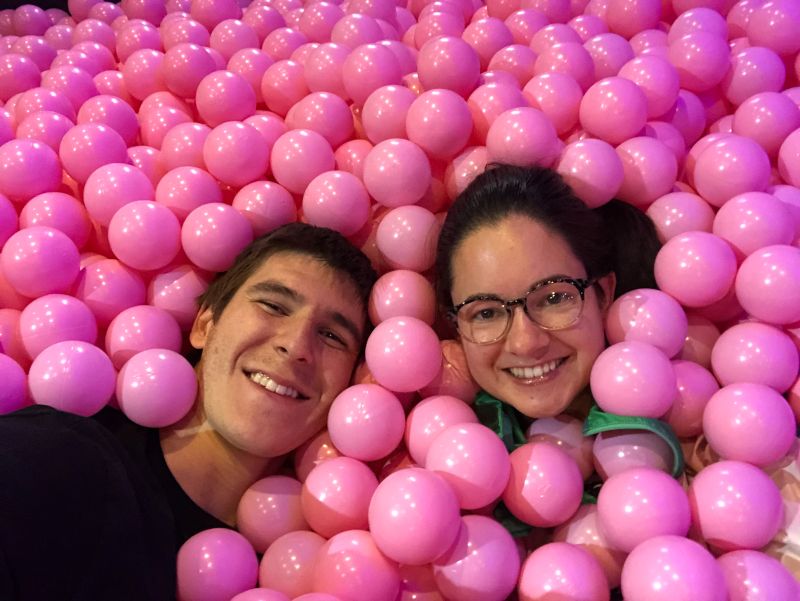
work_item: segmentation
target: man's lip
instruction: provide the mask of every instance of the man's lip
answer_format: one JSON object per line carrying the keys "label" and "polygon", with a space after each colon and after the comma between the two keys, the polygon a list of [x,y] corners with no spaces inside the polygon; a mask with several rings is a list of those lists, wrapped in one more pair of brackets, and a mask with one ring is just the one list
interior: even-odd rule
{"label": "man's lip", "polygon": [[253,369],[245,368],[244,372],[247,378],[250,379],[250,375],[257,373],[262,373],[279,385],[296,390],[299,396],[297,400],[306,400],[310,398],[310,395],[298,385],[290,381],[277,376],[270,372],[262,369]]}

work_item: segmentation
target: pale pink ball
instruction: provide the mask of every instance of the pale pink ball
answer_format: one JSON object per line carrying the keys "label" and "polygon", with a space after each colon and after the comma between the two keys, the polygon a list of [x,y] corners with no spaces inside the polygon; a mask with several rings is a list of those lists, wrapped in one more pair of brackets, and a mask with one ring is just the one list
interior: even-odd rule
{"label": "pale pink ball", "polygon": [[518,88],[506,84],[494,83],[487,83],[474,90],[468,99],[468,105],[472,114],[475,134],[479,143],[484,143],[490,127],[499,115],[511,109],[528,106],[528,102]]}
{"label": "pale pink ball", "polygon": [[528,556],[521,570],[519,585],[519,601],[543,601],[548,598],[590,599],[594,601],[607,601],[609,597],[609,587],[607,579],[598,561],[587,551],[576,545],[564,542],[553,542],[541,546]]}
{"label": "pale pink ball", "polygon": [[378,481],[375,475],[366,464],[350,457],[338,457],[319,463],[307,476],[302,486],[301,500],[303,515],[312,529],[326,538],[347,530],[368,528],[368,510],[371,497],[378,485]]}
{"label": "pale pink ball", "polygon": [[196,208],[186,218],[181,229],[181,240],[183,248],[189,260],[198,267],[210,271],[225,271],[232,265],[236,257],[253,239],[252,229],[247,219],[231,206],[221,203],[209,203]]}
{"label": "pale pink ball", "polygon": [[161,308],[174,317],[183,331],[187,331],[191,326],[198,309],[196,299],[205,291],[209,284],[208,275],[189,265],[181,265],[176,267],[162,270],[152,278],[147,290],[147,302],[155,307]]}
{"label": "pale pink ball", "polygon": [[288,112],[286,116],[286,126],[290,129],[307,129],[322,134],[334,149],[353,137],[354,122],[351,110],[346,102],[334,94],[323,92],[316,92],[307,96],[294,105]]}
{"label": "pale pink ball", "polygon": [[296,221],[297,217],[297,209],[292,195],[284,188],[277,183],[266,181],[256,181],[241,188],[232,201],[232,205],[249,220],[256,237],[268,233],[284,224]]}
{"label": "pale pink ball", "polygon": [[652,432],[636,430],[617,430],[597,433],[593,446],[593,457],[598,475],[605,480],[630,469],[643,468],[656,469],[668,474],[672,473],[673,453],[671,448],[662,437]]}
{"label": "pale pink ball", "polygon": [[768,185],[770,172],[769,159],[765,151],[754,140],[736,135],[730,135],[712,144],[700,153],[694,168],[694,182],[698,193],[712,205],[720,207],[731,198],[741,193],[764,190]]}
{"label": "pale pink ball", "polygon": [[546,115],[537,109],[525,107],[509,110],[499,115],[489,128],[486,138],[486,147],[491,161],[523,166],[535,164],[550,165],[557,157],[560,149],[555,128]]}
{"label": "pale pink ball", "polygon": [[699,196],[689,192],[671,192],[655,200],[647,209],[646,213],[654,223],[660,240],[664,243],[678,235],[691,231],[700,231],[711,232],[714,219],[714,212],[710,205]]}
{"label": "pale pink ball", "polygon": [[308,223],[332,229],[346,236],[353,235],[361,229],[369,218],[370,198],[364,186],[356,176],[344,171],[329,171],[318,176],[311,181],[303,194],[303,214]]}
{"label": "pale pink ball", "polygon": [[719,389],[719,384],[708,369],[690,360],[674,360],[673,365],[677,382],[678,394],[671,408],[663,418],[673,429],[677,436],[684,438],[701,434],[703,430],[702,421],[705,408],[709,400]]}
{"label": "pale pink ball", "polygon": [[579,507],[582,493],[583,480],[576,462],[562,450],[546,442],[531,442],[517,448],[510,455],[511,475],[502,499],[513,515],[524,522],[537,527],[551,527],[562,523],[569,519]]}
{"label": "pale pink ball", "polygon": [[308,38],[300,31],[298,30],[296,25],[290,24],[292,26],[278,28],[269,33],[265,38],[261,47],[264,52],[271,58],[276,61],[289,59],[296,50],[308,42]]}
{"label": "pale pink ball", "polygon": [[701,31],[696,31],[673,41],[669,44],[668,58],[677,71],[682,88],[694,92],[703,92],[711,89],[722,81],[730,65],[729,49],[725,39],[712,33]]}
{"label": "pale pink ball", "polygon": [[97,325],[94,317],[88,307],[76,298],[61,294],[49,294],[33,300],[23,310],[19,317],[19,335],[26,351],[30,357],[34,358],[46,348],[56,343],[69,340],[82,341],[94,344],[97,338]]}
{"label": "pale pink ball", "polygon": [[314,178],[323,173],[334,169],[334,158],[331,146],[323,136],[311,130],[291,130],[279,137],[272,148],[270,161],[273,174],[277,182],[293,193],[302,194],[307,186]]}
{"label": "pale pink ball", "polygon": [[[76,247],[80,249],[85,246],[90,236],[91,224],[87,212],[82,203],[72,196],[59,192],[48,192],[36,196],[25,204],[19,214],[19,223],[20,229],[39,225],[53,228],[62,231],[75,243]],[[5,241],[4,236],[0,233],[0,241]],[[6,238],[14,232],[9,232]],[[14,223],[17,215],[14,215]]]}
{"label": "pale pink ball", "polygon": [[405,121],[405,129],[408,133],[408,139],[416,144],[432,157],[442,159],[450,158],[463,150],[470,138],[472,127],[471,113],[465,100],[453,91],[440,89],[424,92],[414,100],[408,109]]}
{"label": "pale pink ball", "polygon": [[127,149],[124,139],[111,127],[98,123],[84,123],[74,127],[65,134],[60,145],[59,153],[64,170],[80,184],[86,183],[92,173],[99,168],[110,163],[127,163]]}
{"label": "pale pink ball", "polygon": [[370,295],[369,310],[370,319],[374,326],[388,318],[405,316],[414,317],[423,321],[429,325],[433,324],[435,316],[435,297],[433,287],[427,279],[418,273],[408,270],[393,270],[380,277],[373,287]]}
{"label": "pale pink ball", "polygon": [[[583,91],[589,88],[597,79],[592,57],[586,48],[580,44],[578,40],[556,43],[542,49],[535,63],[534,74],[539,75],[550,73],[562,73],[573,77]],[[532,45],[536,43],[535,36]],[[521,82],[523,86],[526,82]]]}
{"label": "pale pink ball", "polygon": [[610,308],[606,320],[606,331],[609,342],[613,344],[626,340],[634,340],[647,343],[661,350],[669,357],[675,356],[683,346],[688,327],[687,318],[680,304],[667,294],[653,289],[639,289],[627,293],[616,299]]}
{"label": "pale pink ball", "polygon": [[251,589],[256,585],[258,573],[258,560],[252,547],[245,537],[237,532],[226,528],[207,529],[193,536],[182,545],[177,555],[177,598],[181,601],[210,601],[224,598],[229,599],[239,593]]}
{"label": "pale pink ball", "polygon": [[621,188],[624,177],[624,172],[621,159],[610,144],[602,140],[586,139],[570,143],[563,150],[555,168],[582,201],[591,208],[599,207],[614,198]]}
{"label": "pale pink ball", "polygon": [[[394,450],[402,439],[405,423],[405,418],[402,406],[396,396],[384,388],[374,384],[360,384],[350,387],[338,395],[332,404],[328,417],[328,431],[335,446],[344,455],[365,461],[377,460],[386,456]],[[370,338],[375,335],[377,328]]]}
{"label": "pale pink ball", "polygon": [[51,345],[38,354],[31,366],[28,376],[30,394],[36,404],[47,405],[63,411],[84,416],[94,415],[106,405],[114,392],[115,372],[110,360],[104,352],[90,343],[79,341],[63,341]]}
{"label": "pale pink ball", "polygon": [[241,497],[237,510],[237,528],[253,546],[257,552],[262,553],[277,539],[293,531],[308,530],[308,525],[303,515],[301,504],[301,483],[292,477],[276,475],[261,479],[251,485]]}
{"label": "pale pink ball", "polygon": [[776,559],[764,553],[750,550],[740,550],[724,554],[716,560],[722,570],[730,597],[730,601],[755,601],[759,599],[795,599],[798,592],[798,583],[788,568]]}
{"label": "pale pink ball", "polygon": [[584,129],[609,143],[618,144],[638,134],[644,126],[647,118],[647,103],[645,94],[635,83],[620,77],[611,77],[599,81],[589,88],[581,101],[580,110],[580,122]]}
{"label": "pale pink ball", "polygon": [[733,125],[733,132],[738,135],[746,136],[757,141],[771,157],[776,156],[783,142],[789,134],[800,126],[800,109],[787,95],[769,91],[753,95],[738,106],[734,114]]}
{"label": "pale pink ball", "polygon": [[388,49],[378,44],[364,44],[353,49],[342,65],[342,79],[344,87],[348,95],[357,106],[361,106],[373,91],[383,86],[400,83],[401,75],[399,63],[394,54]]}
{"label": "pale pink ball", "polygon": [[737,461],[719,461],[704,468],[693,479],[688,492],[691,504],[693,522],[699,535],[714,548],[724,551],[743,549],[760,549],[774,537],[783,523],[784,508],[779,489],[764,471],[750,464]]}
{"label": "pale pink ball", "polygon": [[714,220],[713,233],[728,242],[737,254],[737,259],[742,260],[755,251],[764,247],[779,244],[790,244],[794,238],[794,223],[788,206],[770,194],[759,192],[748,192],[733,197],[720,208]]}
{"label": "pale pink ball", "polygon": [[463,97],[467,97],[477,86],[481,69],[478,54],[468,43],[458,37],[444,36],[429,40],[420,49],[417,62],[420,81],[426,89],[442,88],[456,92]]}
{"label": "pale pink ball", "polygon": [[240,187],[263,178],[269,165],[269,148],[266,141],[256,128],[245,123],[234,121],[228,121],[218,125],[210,131],[203,144],[203,157],[207,170],[223,183],[236,187]]}
{"label": "pale pink ball", "polygon": [[423,272],[432,267],[435,259],[435,251],[440,225],[435,215],[420,206],[410,205],[396,208],[388,212],[378,225],[376,239],[378,249],[389,265],[396,269],[406,269]]}
{"label": "pale pink ball", "polygon": [[161,143],[160,161],[165,171],[187,166],[205,169],[205,162],[203,154],[203,145],[212,129],[203,124],[192,122],[184,122],[176,125],[164,133]]}
{"label": "pale pink ball", "polygon": [[451,487],[439,476],[421,468],[412,467],[397,471],[386,477],[378,486],[371,500],[369,510],[369,526],[377,545],[383,553],[392,559],[404,564],[421,565],[431,562],[448,550],[457,537],[461,524],[457,498]]}
{"label": "pale pink ball", "polygon": [[422,149],[412,142],[400,139],[390,139],[379,143],[370,151],[364,162],[364,183],[369,193],[377,202],[389,207],[397,207],[414,204],[420,200],[430,185],[431,170],[429,161]]}
{"label": "pale pink ball", "polygon": [[406,138],[406,118],[409,108],[418,96],[406,87],[395,85],[380,87],[368,97],[364,104],[361,115],[364,131],[371,142],[376,143],[393,138]]}
{"label": "pale pink ball", "polygon": [[116,369],[121,369],[126,362],[136,354],[149,349],[160,349],[180,352],[182,342],[181,333],[178,323],[171,315],[162,309],[148,305],[140,305],[126,309],[118,314],[108,327],[105,336],[105,348]]}
{"label": "pale pink ball", "polygon": [[601,409],[610,413],[657,418],[667,412],[672,405],[677,393],[675,374],[669,359],[662,351],[647,343],[636,341],[626,341],[611,345],[599,355],[591,371],[590,382],[593,395]]}
{"label": "pale pink ball", "polygon": [[785,245],[775,245],[766,247],[756,251],[744,260],[736,277],[736,295],[743,308],[754,317],[772,324],[784,325],[800,321],[800,308],[797,303],[800,296],[799,276],[800,272],[800,251],[797,247]]}
{"label": "pale pink ball", "polygon": [[639,544],[655,536],[670,535],[685,536],[688,532],[691,520],[689,501],[681,485],[671,476],[659,470],[650,468],[633,468],[614,475],[605,482],[598,497],[598,515],[601,526],[611,544],[624,551],[630,552]]}
{"label": "pale pink ball", "polygon": [[[537,55],[526,45],[516,44],[512,44],[501,49],[494,54],[491,59],[488,68],[489,70],[498,71],[502,71],[511,75],[516,78],[519,85],[524,86],[535,74],[535,65],[537,61]],[[590,61],[587,55],[586,60],[588,65]],[[581,52],[585,52],[581,47]]]}
{"label": "pale pink ball", "polygon": [[624,176],[622,184],[617,195],[620,199],[640,207],[645,208],[658,198],[672,191],[678,175],[678,164],[675,156],[671,149],[663,142],[655,138],[644,136],[630,138],[619,144],[616,150],[622,162]]}
{"label": "pale pink ball", "polygon": [[556,129],[559,135],[565,134],[573,129],[578,122],[579,108],[583,93],[580,87],[573,77],[565,73],[551,72],[532,77],[525,85],[522,91],[524,96],[533,108],[539,109],[546,115]]}
{"label": "pale pink ball", "polygon": [[406,424],[405,435],[405,442],[411,456],[419,465],[424,465],[428,451],[434,439],[444,430],[450,426],[467,423],[477,423],[477,418],[471,408],[463,401],[454,397],[441,395],[426,398],[415,406],[409,414]]}
{"label": "pale pink ball", "polygon": [[61,171],[59,163],[59,158],[53,150],[45,144],[35,140],[27,140],[19,139],[10,141],[0,145],[0,193],[15,202],[26,201],[39,194],[56,190],[61,182]]}
{"label": "pale pink ball", "polygon": [[198,113],[205,123],[212,127],[216,127],[224,122],[233,121],[240,121],[254,114],[256,107],[256,98],[254,90],[245,78],[235,73],[228,71],[215,71],[201,79],[197,87],[196,100]]}
{"label": "pale pink ball", "polygon": [[111,248],[118,259],[130,267],[144,271],[151,271],[164,267],[174,259],[180,250],[180,224],[177,218],[168,207],[151,201],[135,201],[125,205],[116,212],[109,223],[108,236]]}
{"label": "pale pink ball", "polygon": [[0,414],[10,413],[26,406],[29,402],[28,398],[26,373],[19,364],[10,357],[4,354],[0,354],[0,376],[5,384],[0,392]]}
{"label": "pale pink ball", "polygon": [[267,549],[260,564],[259,577],[260,584],[281,592],[293,598],[310,592],[312,587],[312,577],[315,560],[318,552],[325,543],[325,539],[313,532],[304,530],[298,530],[284,535],[275,540]]}
{"label": "pale pink ball", "polygon": [[704,307],[722,299],[732,287],[736,273],[736,257],[730,246],[722,239],[709,233],[697,231],[691,231],[677,236],[667,241],[657,255],[655,263],[655,275],[659,288],[687,307]]}
{"label": "pale pink ball", "polygon": [[208,173],[204,170],[189,166],[179,167],[167,172],[159,181],[155,191],[155,199],[158,203],[167,207],[175,214],[179,221],[183,221],[189,213],[203,204],[212,203],[221,203],[223,199],[218,182]]}
{"label": "pale pink ball", "polygon": [[311,52],[303,68],[303,83],[313,92],[332,92],[345,100],[348,96],[342,81],[342,68],[345,60],[350,52],[350,48],[344,45],[332,43],[324,43]]}
{"label": "pale pink ball", "polygon": [[35,226],[20,230],[9,237],[0,253],[0,263],[6,279],[19,294],[30,297],[37,297],[45,294],[67,292],[78,276],[79,264],[79,252],[73,241],[64,233],[51,227]]}
{"label": "pale pink ball", "polygon": [[91,173],[86,180],[83,193],[83,199],[90,216],[101,225],[108,226],[116,212],[124,206],[135,201],[154,200],[154,192],[153,185],[144,173],[137,167],[121,162],[114,162],[102,166]]}
{"label": "pale pink ball", "polygon": [[448,197],[453,199],[465,189],[472,181],[476,177],[484,171],[489,160],[487,151],[485,146],[471,146],[452,159],[445,172],[445,184]]}
{"label": "pale pink ball", "polygon": [[134,306],[144,304],[146,293],[145,285],[136,271],[127,267],[115,259],[104,259],[86,266],[81,272],[75,284],[74,293],[75,297],[83,301],[93,312],[100,328],[105,328],[124,309]]}

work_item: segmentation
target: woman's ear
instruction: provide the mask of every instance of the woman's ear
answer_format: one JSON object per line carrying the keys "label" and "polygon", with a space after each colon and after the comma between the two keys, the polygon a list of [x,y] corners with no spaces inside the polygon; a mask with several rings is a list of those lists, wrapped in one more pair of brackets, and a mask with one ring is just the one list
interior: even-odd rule
{"label": "woman's ear", "polygon": [[213,311],[209,308],[204,308],[197,314],[189,334],[189,340],[193,348],[200,350],[204,348],[214,322],[213,317]]}
{"label": "woman's ear", "polygon": [[614,300],[616,285],[616,274],[613,272],[612,272],[598,279],[597,282],[603,292],[602,298],[600,299],[600,308],[603,315],[605,317],[610,307]]}

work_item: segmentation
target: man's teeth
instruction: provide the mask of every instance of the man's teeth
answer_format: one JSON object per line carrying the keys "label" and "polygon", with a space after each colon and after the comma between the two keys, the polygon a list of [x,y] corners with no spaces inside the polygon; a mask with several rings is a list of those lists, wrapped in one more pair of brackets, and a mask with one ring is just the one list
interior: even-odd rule
{"label": "man's teeth", "polygon": [[560,360],[555,360],[531,367],[515,367],[509,368],[510,373],[516,378],[523,379],[529,379],[541,377],[556,369],[562,361]]}
{"label": "man's teeth", "polygon": [[280,385],[266,375],[260,372],[257,372],[250,374],[250,379],[254,382],[262,386],[268,390],[283,396],[287,396],[293,398],[297,398],[300,394],[298,391],[292,388]]}

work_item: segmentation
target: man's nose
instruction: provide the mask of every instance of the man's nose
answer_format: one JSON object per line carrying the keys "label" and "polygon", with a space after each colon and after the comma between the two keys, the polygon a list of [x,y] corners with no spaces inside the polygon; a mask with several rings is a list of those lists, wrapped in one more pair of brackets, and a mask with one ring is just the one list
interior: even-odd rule
{"label": "man's nose", "polygon": [[535,356],[544,352],[549,344],[550,340],[550,334],[528,317],[523,308],[518,306],[514,308],[510,318],[511,324],[506,339],[506,349],[517,355],[524,356]]}
{"label": "man's nose", "polygon": [[283,320],[280,327],[273,337],[272,342],[276,351],[293,361],[310,363],[313,359],[314,347],[314,324],[307,317],[298,315]]}

